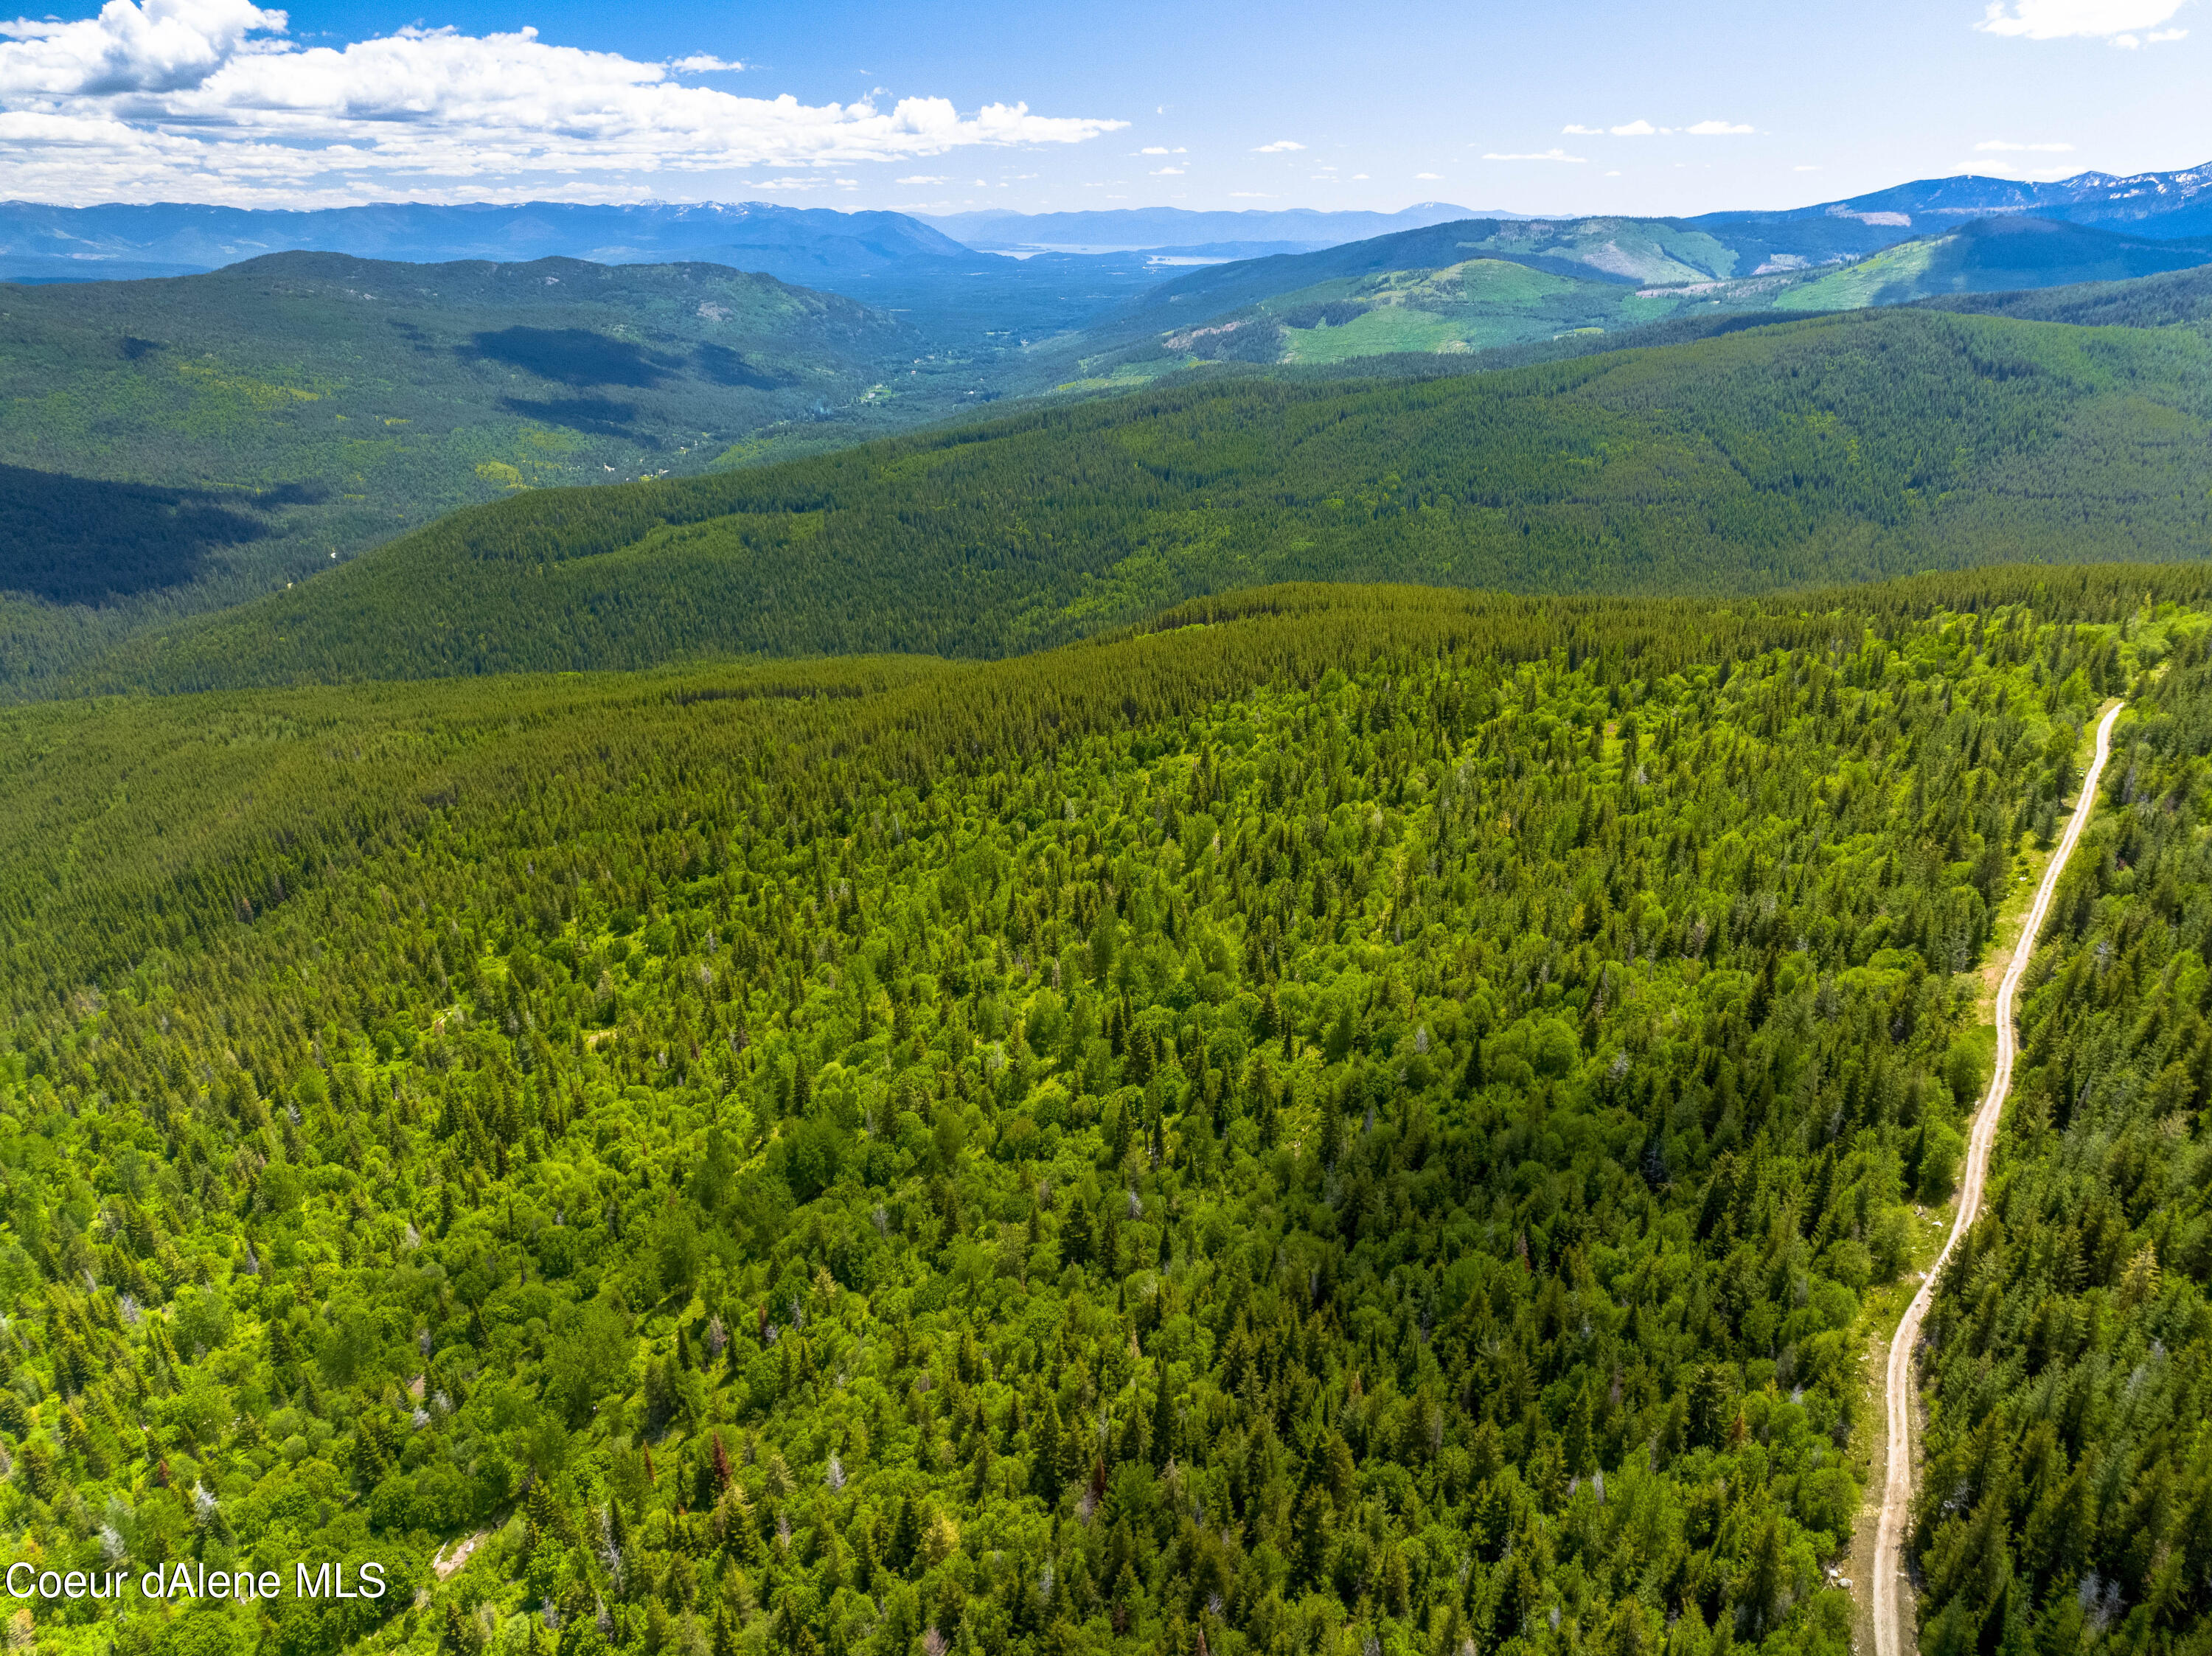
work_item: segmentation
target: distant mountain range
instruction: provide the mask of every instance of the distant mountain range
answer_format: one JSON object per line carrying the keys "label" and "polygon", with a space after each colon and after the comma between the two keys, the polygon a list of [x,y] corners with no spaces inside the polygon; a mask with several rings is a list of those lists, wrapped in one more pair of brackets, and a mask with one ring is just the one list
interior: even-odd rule
{"label": "distant mountain range", "polygon": [[[190,203],[115,204],[74,209],[17,200],[0,203],[0,280],[51,279],[111,264],[134,275],[210,269],[274,252],[304,249],[416,263],[568,257],[612,264],[686,259],[718,263],[816,287],[895,273],[1004,274],[1009,252],[1158,253],[1168,258],[1220,258],[1329,248],[1454,221],[1522,222],[1540,216],[1427,202],[1393,213],[1285,209],[1206,211],[1152,208],[1036,214],[986,211],[927,217],[889,211],[842,211],[759,203],[615,205],[538,203],[444,206],[400,203],[312,210],[253,209]],[[2212,234],[2212,164],[2184,170],[2121,176],[2094,172],[2046,185],[1970,176],[1923,180],[1852,197],[1777,211],[1726,211],[1684,219],[1648,220],[1711,234],[1753,264],[1779,259],[1789,265],[1858,255],[1976,218],[2019,214],[2166,239]]]}
{"label": "distant mountain range", "polygon": [[975,252],[913,216],[886,211],[846,212],[759,203],[599,205],[542,203],[445,206],[402,203],[309,210],[242,209],[190,203],[111,204],[77,209],[11,200],[0,205],[0,258],[70,261],[79,268],[107,261],[149,262],[207,270],[279,251],[314,251],[420,263],[481,259],[507,263],[562,256],[606,264],[657,262],[674,256],[743,268],[803,284],[831,276],[940,260],[974,264]]}
{"label": "distant mountain range", "polygon": [[1531,215],[1500,211],[1477,212],[1446,203],[1426,202],[1395,213],[1303,209],[1203,211],[1164,207],[1033,214],[994,210],[925,216],[925,221],[974,249],[1005,252],[1038,249],[1081,252],[1203,250],[1209,245],[1228,245],[1248,250],[1238,256],[1320,249],[1457,220],[1524,218]]}
{"label": "distant mountain range", "polygon": [[1848,198],[1778,211],[1732,211],[1703,215],[1686,221],[1701,227],[1733,232],[1735,240],[1764,230],[1803,235],[1821,231],[1855,241],[1869,232],[1895,240],[1972,219],[2003,215],[2025,215],[2162,238],[2212,234],[2212,163],[2179,171],[2121,175],[2092,172],[2055,182],[2039,183],[1968,175],[1916,181]]}
{"label": "distant mountain range", "polygon": [[1315,252],[1207,266],[1177,274],[1034,355],[1037,367],[1055,367],[1065,387],[1106,390],[1209,361],[1316,366],[1389,355],[1477,353],[1642,330],[1655,324],[1735,312],[1848,311],[1960,295],[2133,280],[2212,264],[2212,238],[2158,240],[2039,217],[2005,215],[1942,226],[1867,253],[1814,259],[1775,250],[1769,226],[1745,234],[1726,222],[1616,218],[1452,221]]}

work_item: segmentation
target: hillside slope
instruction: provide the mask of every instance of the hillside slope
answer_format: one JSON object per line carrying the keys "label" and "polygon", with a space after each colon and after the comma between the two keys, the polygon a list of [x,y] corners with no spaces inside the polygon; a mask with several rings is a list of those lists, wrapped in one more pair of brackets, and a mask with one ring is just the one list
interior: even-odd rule
{"label": "hillside slope", "polygon": [[1838,261],[1770,254],[1675,221],[1472,221],[1439,226],[1300,256],[1247,260],[1196,271],[1166,283],[1036,355],[1083,387],[1111,385],[1207,362],[1328,363],[1405,352],[1449,355],[1633,331],[1670,318],[1771,311],[1808,313],[1906,303],[1935,294],[2034,288],[2173,272],[2212,262],[2212,241],[2160,241],[2047,220],[2012,216],[1982,220]]}
{"label": "hillside slope", "polygon": [[702,469],[735,444],[775,428],[804,437],[827,412],[852,436],[949,411],[962,401],[910,328],[852,301],[709,264],[613,267],[572,260],[417,266],[293,252],[175,280],[0,289],[0,694],[35,678],[86,643],[155,616],[216,607],[274,589],[453,509],[522,487]]}
{"label": "hillside slope", "polygon": [[706,652],[1008,653],[1097,631],[1190,595],[1271,579],[1401,579],[1542,591],[1736,592],[1996,560],[2203,555],[2212,543],[2212,343],[2191,331],[2079,330],[1892,310],[1759,328],[1670,349],[1626,351],[1499,373],[1425,381],[1289,385],[1255,378],[1079,405],[713,478],[584,492],[543,491],[457,516],[290,592],[134,642],[82,676],[84,686],[174,689],[246,683],[646,664]]}
{"label": "hillside slope", "polygon": [[2200,325],[2212,320],[2212,265],[2127,281],[2094,282],[2034,291],[1943,295],[1922,301],[1926,306],[1956,312],[2000,316],[2022,320],[2058,322],[2080,325],[2157,327]]}
{"label": "hillside slope", "polygon": [[1978,220],[1948,233],[1899,245],[1794,287],[1774,301],[1783,309],[1831,310],[1904,303],[1948,294],[2021,293],[2087,282],[2123,282],[2212,264],[2212,240],[2154,240],[2041,218],[2013,216]]}

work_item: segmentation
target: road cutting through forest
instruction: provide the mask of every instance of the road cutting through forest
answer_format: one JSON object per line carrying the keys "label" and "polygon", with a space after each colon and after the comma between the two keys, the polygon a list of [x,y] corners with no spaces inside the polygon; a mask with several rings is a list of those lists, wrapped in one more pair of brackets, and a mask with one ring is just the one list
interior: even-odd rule
{"label": "road cutting through forest", "polygon": [[1884,1383],[1887,1461],[1872,1575],[1872,1606],[1876,1656],[1905,1656],[1917,1646],[1901,1620],[1902,1542],[1912,1497],[1912,1357],[1922,1325],[1948,1257],[1978,1212],[1994,1142],[2012,1077],[2015,1052],[2014,1002],[2052,901],[2057,883],[2093,813],[2097,786],[2109,756],[2112,731],[2124,704],[2116,703],[2106,712],[2098,726],[2094,754],[2062,840],[2050,860],[1997,991],[1994,1011],[1997,1046],[1990,1083],[1972,1125],[1956,1211],[1943,1248],[1903,1314],[1889,1346]]}

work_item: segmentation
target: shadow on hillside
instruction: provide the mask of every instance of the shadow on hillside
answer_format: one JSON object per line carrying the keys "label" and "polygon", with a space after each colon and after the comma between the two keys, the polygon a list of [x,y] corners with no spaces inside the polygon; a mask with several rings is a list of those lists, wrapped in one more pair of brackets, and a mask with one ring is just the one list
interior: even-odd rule
{"label": "shadow on hillside", "polygon": [[[179,585],[197,578],[212,549],[260,539],[270,531],[266,522],[209,491],[115,482],[0,465],[0,591],[24,593],[52,602],[97,605],[141,592]],[[255,504],[298,504],[319,496],[300,486],[289,486]]]}
{"label": "shadow on hillside", "polygon": [[455,348],[463,357],[498,362],[521,368],[539,378],[574,387],[601,385],[649,387],[661,384],[675,364],[632,343],[582,329],[547,330],[517,326],[475,335],[470,345]]}
{"label": "shadow on hillside", "polygon": [[769,390],[782,389],[797,383],[797,376],[789,372],[757,367],[739,353],[726,346],[707,343],[698,347],[695,358],[699,373],[710,382],[725,386]]}
{"label": "shadow on hillside", "polygon": [[600,436],[617,437],[646,447],[658,447],[656,441],[629,428],[637,414],[635,404],[595,397],[536,400],[509,397],[501,399],[507,410],[524,417]]}

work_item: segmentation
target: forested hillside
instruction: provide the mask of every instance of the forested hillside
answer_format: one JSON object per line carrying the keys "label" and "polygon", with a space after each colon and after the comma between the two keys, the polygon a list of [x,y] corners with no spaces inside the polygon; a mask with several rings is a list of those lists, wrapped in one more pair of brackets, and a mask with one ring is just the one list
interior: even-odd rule
{"label": "forested hillside", "polygon": [[2083,325],[2154,327],[2201,324],[2212,319],[2212,269],[2202,268],[2129,281],[2093,282],[2038,291],[1947,296],[1922,301],[1930,308]]}
{"label": "forested hillside", "polygon": [[708,264],[612,268],[566,258],[514,264],[412,265],[294,252],[179,279],[0,288],[0,695],[38,684],[94,645],[152,620],[231,604],[296,581],[451,510],[523,488],[701,471],[734,446],[779,431],[805,444],[833,428],[846,439],[918,423],[956,408],[975,384],[948,385],[946,365],[910,326],[850,300]]}
{"label": "forested hillside", "polygon": [[1849,1604],[1828,1577],[1858,1507],[1859,1295],[1907,1262],[1906,1202],[1945,1196],[1984,1049],[1963,1022],[1991,918],[2069,789],[2083,719],[2171,657],[2201,672],[2203,573],[2134,568],[1951,576],[1767,607],[1290,588],[1193,604],[1133,634],[997,665],[859,663],[58,704],[0,717],[0,1289],[6,1295],[0,1526],[42,1568],[380,1562],[395,1589],[374,1602],[40,1607],[15,1632],[61,1651],[938,1652],[1846,1651]]}
{"label": "forested hillside", "polygon": [[2174,659],[2121,729],[2100,813],[2065,877],[2021,1025],[2023,1050],[1987,1213],[1948,1265],[1929,1330],[1933,1405],[1923,1490],[1912,1543],[1926,1585],[1922,1649],[1930,1656],[2093,1647],[2124,1653],[2200,1648],[2212,1610],[2212,1471],[2203,1427],[2212,1405],[2212,1217],[2206,1211],[2207,1011],[2212,1002],[2212,868],[2205,840],[2207,755],[2212,749],[2212,660],[2201,640]]}
{"label": "forested hillside", "polygon": [[1906,303],[1935,294],[2006,291],[2016,297],[2061,284],[2120,282],[2202,266],[2212,258],[2212,242],[2160,240],[2015,215],[1960,223],[1906,240],[1853,223],[1862,242],[1844,252],[1784,252],[1679,221],[1462,221],[1295,257],[1255,259],[1202,270],[1158,287],[1042,353],[1047,361],[1069,363],[1074,385],[1115,384],[1200,362],[1329,363],[1399,353],[1454,355],[1582,336],[1628,333],[1667,318],[1774,311],[1809,313]]}
{"label": "forested hillside", "polygon": [[536,491],[451,519],[287,593],[140,639],[82,676],[84,687],[165,688],[505,670],[631,667],[724,651],[794,654],[890,650],[987,657],[1047,646],[1127,622],[1190,595],[1276,579],[1399,579],[1544,591],[1740,593],[2004,560],[2203,555],[2212,546],[2212,343],[2195,330],[2082,330],[1894,310],[1822,319],[1457,379],[1285,385],[1250,377],[1042,411],[723,476],[586,491]]}

